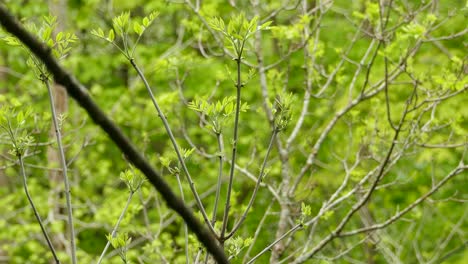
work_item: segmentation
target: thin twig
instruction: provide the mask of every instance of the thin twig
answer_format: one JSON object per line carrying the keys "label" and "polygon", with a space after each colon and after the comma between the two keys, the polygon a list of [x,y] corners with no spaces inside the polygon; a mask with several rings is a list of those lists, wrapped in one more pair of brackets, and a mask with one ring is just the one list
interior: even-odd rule
{"label": "thin twig", "polygon": [[44,226],[38,211],[37,210],[32,199],[28,189],[26,174],[25,173],[23,160],[21,154],[17,155],[21,170],[21,175],[22,177],[24,190],[28,200],[31,206],[37,221],[40,226],[41,230],[49,248],[53,256],[54,260],[56,264],[60,264],[60,262],[57,255],[53,245]]}
{"label": "thin twig", "polygon": [[166,117],[160,107],[156,100],[151,88],[145,77],[143,73],[135,62],[134,59],[130,59],[130,64],[134,67],[145,86],[149,94],[153,104],[160,118],[161,119],[175,151],[179,162],[180,162],[183,171],[189,183],[190,188],[196,200],[198,208],[202,214],[206,224],[213,233],[215,235],[214,229],[209,220],[208,216],[201,200],[197,191],[193,180],[187,167],[179,147],[171,129]]}
{"label": "thin twig", "polygon": [[45,77],[42,81],[45,85],[47,87],[51,109],[53,123],[55,131],[62,170],[62,172],[64,183],[66,201],[67,209],[67,216],[70,239],[71,255],[72,263],[75,264],[77,263],[76,255],[76,251],[75,232],[73,221],[73,212],[71,198],[71,190],[67,170],[67,164],[65,156],[64,149],[62,143],[62,137],[59,125],[57,119],[56,109],[55,109],[52,91],[49,81]]}
{"label": "thin twig", "polygon": [[226,236],[226,239],[232,237],[242,224],[245,220],[254,202],[260,186],[260,184],[263,180],[264,175],[266,166],[271,150],[272,150],[274,141],[279,131],[275,129],[272,134],[263,162],[261,168],[255,187],[250,200],[244,212],[239,220],[234,226],[230,233]]}
{"label": "thin twig", "polygon": [[241,90],[243,85],[241,78],[241,71],[242,55],[244,47],[245,39],[237,50],[238,52],[236,60],[237,70],[236,96],[236,105],[234,126],[234,130],[233,135],[231,164],[229,176],[229,181],[227,189],[227,194],[222,228],[220,234],[220,238],[223,243],[225,239],[224,235],[227,227],[230,208],[230,203],[233,181],[236,161],[238,138],[238,134],[239,120],[241,105]]}
{"label": "thin twig", "polygon": [[223,170],[224,148],[223,138],[222,133],[217,133],[216,135],[218,146],[219,156],[218,177],[216,191],[215,199],[212,217],[212,225],[215,226],[217,214],[218,205],[220,196],[222,181]]}
{"label": "thin twig", "polygon": [[401,211],[397,213],[385,221],[384,222],[367,227],[358,229],[351,231],[339,234],[339,237],[345,237],[355,235],[360,233],[372,231],[385,228],[387,226],[393,223],[399,219],[404,215],[409,212],[415,207],[420,204],[433,194],[449,181],[450,179],[468,169],[468,165],[461,165],[454,169],[437,184],[431,188],[432,189],[420,197]]}
{"label": "thin twig", "polygon": [[[120,224],[130,204],[132,198],[135,192],[133,190],[131,191],[130,192],[127,201],[124,208],[121,213],[116,224],[113,229],[111,233],[111,238],[114,238],[116,234]],[[108,240],[105,247],[102,252],[99,259],[98,258],[97,264],[100,264],[102,261],[111,243],[110,239],[108,239]]]}
{"label": "thin twig", "polygon": [[291,234],[303,228],[303,225],[301,224],[297,224],[287,232],[273,242],[265,248],[255,256],[246,263],[246,264],[250,264],[257,260],[258,258],[268,251],[275,245],[282,240]]}
{"label": "thin twig", "polygon": [[[189,264],[190,262],[189,248],[188,231],[187,225],[188,224],[184,223],[184,230],[185,248],[186,260],[186,264]],[[181,195],[181,199],[185,202],[185,200],[183,191],[183,187],[181,182],[179,173],[176,173],[176,177]],[[208,254],[207,255],[208,257]]]}
{"label": "thin twig", "polygon": [[341,221],[337,227],[327,236],[318,243],[315,247],[305,254],[301,256],[293,262],[295,264],[302,263],[306,261],[312,257],[326,245],[333,240],[337,238],[351,218],[354,214],[368,202],[377,186],[384,174],[387,164],[389,164],[391,160],[391,156],[396,145],[397,140],[401,131],[406,117],[408,113],[409,105],[414,97],[417,87],[416,83],[413,92],[407,102],[399,123],[393,137],[392,142],[388,150],[385,158],[381,164],[377,175],[369,190],[366,193],[351,209]]}
{"label": "thin twig", "polygon": [[257,228],[252,239],[252,242],[246,252],[243,259],[242,263],[246,263],[248,258],[250,257],[250,253],[252,249],[256,244],[256,240],[257,240],[260,234],[261,229],[264,227],[264,224],[267,217],[270,213],[271,208],[274,203],[273,204],[273,199],[270,203],[263,216],[259,223],[258,222]]}
{"label": "thin twig", "polygon": [[53,75],[56,82],[64,86],[67,90],[68,94],[76,100],[81,107],[85,109],[93,121],[102,128],[127,157],[147,178],[152,185],[162,196],[169,207],[175,211],[182,217],[189,227],[197,236],[200,241],[214,257],[218,263],[228,263],[226,255],[224,251],[217,242],[211,231],[205,228],[197,219],[192,212],[175,194],[169,185],[153,168],[150,164],[122,132],[98,106],[90,96],[86,89],[71,75],[66,72],[58,63],[51,53],[49,48],[26,30],[9,12],[3,5],[0,5],[0,24],[9,32],[15,36],[39,58]]}

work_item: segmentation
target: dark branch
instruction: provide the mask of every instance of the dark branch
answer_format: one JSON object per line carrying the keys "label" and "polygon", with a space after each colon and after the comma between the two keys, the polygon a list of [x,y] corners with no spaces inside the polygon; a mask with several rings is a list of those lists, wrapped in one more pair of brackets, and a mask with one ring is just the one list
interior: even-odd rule
{"label": "dark branch", "polygon": [[195,217],[187,206],[175,194],[166,182],[151,166],[130,141],[112,121],[106,115],[93,100],[82,85],[70,74],[65,71],[53,57],[50,49],[31,34],[15,19],[3,5],[0,5],[0,22],[5,29],[20,40],[32,53],[44,63],[47,68],[53,75],[56,82],[64,86],[71,97],[77,101],[80,106],[86,110],[88,114],[95,123],[102,128],[133,164],[146,176],[149,181],[163,197],[169,207],[175,211],[182,217],[189,227],[197,236],[200,241],[214,257],[218,263],[229,263],[225,254],[215,238]]}

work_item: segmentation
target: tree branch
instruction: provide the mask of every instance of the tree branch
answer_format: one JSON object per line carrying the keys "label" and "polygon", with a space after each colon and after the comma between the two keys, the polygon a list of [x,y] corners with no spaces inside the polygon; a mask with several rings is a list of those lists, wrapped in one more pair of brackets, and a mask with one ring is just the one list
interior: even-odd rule
{"label": "tree branch", "polygon": [[99,107],[93,100],[82,85],[71,75],[65,71],[53,57],[49,48],[42,43],[25,29],[9,12],[4,5],[0,5],[0,22],[5,29],[20,40],[36,56],[44,63],[47,68],[54,76],[55,81],[65,87],[69,95],[83,108],[84,108],[93,121],[102,128],[126,156],[128,160],[134,164],[147,178],[149,181],[162,196],[169,207],[175,211],[182,217],[189,227],[197,236],[200,241],[214,257],[218,263],[228,263],[225,253],[209,230],[203,226],[196,218],[191,211],[171,189],[167,182],[156,172],[142,155],[122,132]]}

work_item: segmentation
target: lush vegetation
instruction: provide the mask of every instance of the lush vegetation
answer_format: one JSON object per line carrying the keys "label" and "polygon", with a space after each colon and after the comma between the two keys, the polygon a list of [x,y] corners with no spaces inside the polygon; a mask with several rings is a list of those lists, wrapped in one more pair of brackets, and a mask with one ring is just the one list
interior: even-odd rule
{"label": "lush vegetation", "polygon": [[[466,23],[468,4],[460,0],[376,0],[206,1],[80,0],[32,1],[4,0],[0,5],[20,20],[30,33],[46,44],[59,63],[80,82],[97,105],[115,122],[148,162],[190,208],[213,240],[219,243],[231,263],[466,263],[467,194],[468,142]],[[123,155],[110,136],[100,129],[102,118],[92,117],[66,91],[47,63],[5,26],[6,16],[1,16],[0,47],[0,242],[0,263],[87,263],[212,263],[203,241],[196,238],[193,225],[186,225],[179,210],[165,200],[164,188],[154,182],[126,151]]]}

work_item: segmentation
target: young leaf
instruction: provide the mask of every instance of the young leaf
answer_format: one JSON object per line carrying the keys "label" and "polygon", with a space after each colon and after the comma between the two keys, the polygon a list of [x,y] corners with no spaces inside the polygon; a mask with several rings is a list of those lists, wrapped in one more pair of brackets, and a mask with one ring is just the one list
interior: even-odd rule
{"label": "young leaf", "polygon": [[52,32],[52,28],[46,28],[42,34],[42,39],[45,40],[49,40]]}
{"label": "young leaf", "polygon": [[144,17],[142,22],[144,27],[148,27],[150,23],[149,19],[146,17]]}
{"label": "young leaf", "polygon": [[43,18],[46,25],[50,27],[54,25],[56,22],[57,18],[56,16],[48,15],[49,16],[44,16]]}
{"label": "young leaf", "polygon": [[62,40],[63,36],[63,32],[59,32],[58,34],[57,32],[56,38],[56,42],[60,42]]}
{"label": "young leaf", "polygon": [[21,44],[18,40],[17,38],[10,36],[8,36],[3,38],[8,45],[13,46],[20,46]]}
{"label": "young leaf", "polygon": [[110,29],[109,32],[108,36],[108,40],[111,42],[113,42],[115,38],[115,34],[113,29]]}
{"label": "young leaf", "polygon": [[257,27],[258,20],[258,16],[255,16],[250,22],[248,26],[248,31],[250,32],[254,31]]}
{"label": "young leaf", "polygon": [[270,26],[272,22],[273,21],[268,21],[264,23],[257,29],[262,30],[266,30],[270,29],[269,25]]}
{"label": "young leaf", "polygon": [[96,29],[98,30],[93,29],[91,30],[91,34],[101,38],[104,38],[104,33],[102,29],[100,28]]}
{"label": "young leaf", "polygon": [[208,22],[209,25],[212,29],[223,32],[225,31],[225,25],[224,21],[220,18],[217,18],[215,17],[211,19]]}
{"label": "young leaf", "polygon": [[139,23],[135,21],[134,23],[134,27],[133,28],[135,33],[136,33],[140,36],[142,35],[144,30],[143,26],[139,24]]}

